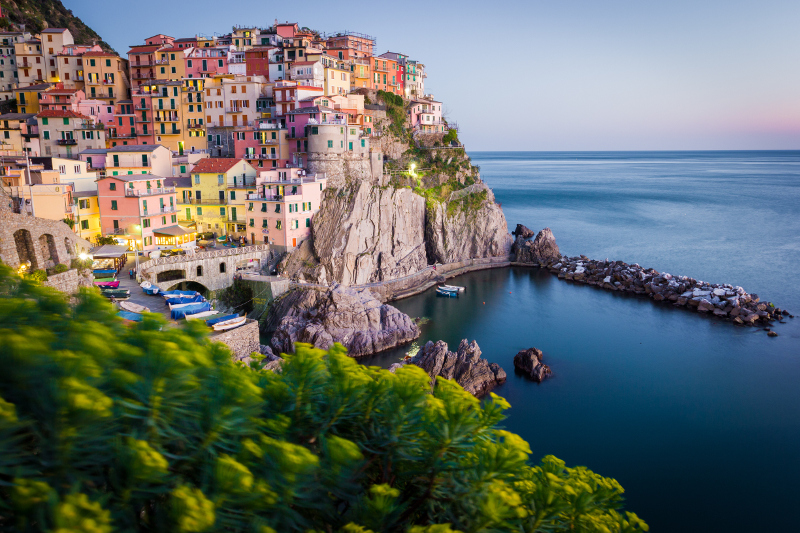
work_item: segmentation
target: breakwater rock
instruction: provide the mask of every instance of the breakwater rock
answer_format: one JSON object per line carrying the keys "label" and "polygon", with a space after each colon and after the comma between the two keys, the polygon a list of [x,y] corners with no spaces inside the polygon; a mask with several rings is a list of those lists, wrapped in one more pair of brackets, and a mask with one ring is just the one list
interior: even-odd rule
{"label": "breakwater rock", "polygon": [[[407,363],[417,365],[424,370],[431,376],[433,385],[437,376],[454,380],[458,383],[468,392],[477,397],[485,395],[498,385],[504,383],[507,377],[505,372],[497,363],[490,363],[481,357],[482,353],[476,341],[469,342],[463,338],[456,352],[448,351],[448,344],[443,341],[434,342],[430,341]],[[393,371],[403,365],[399,363],[389,369]]]}
{"label": "breakwater rock", "polygon": [[515,368],[536,382],[541,382],[552,374],[549,367],[541,362],[543,354],[542,351],[536,348],[531,348],[527,350],[522,350],[516,354],[513,361]]}
{"label": "breakwater rock", "polygon": [[550,228],[546,228],[540,231],[533,241],[527,240],[534,232],[523,226],[519,225],[515,231],[517,236],[512,250],[515,257],[515,261],[527,263],[540,263],[560,258],[560,252],[554,236]]}
{"label": "breakwater rock", "polygon": [[270,344],[274,353],[292,353],[296,342],[308,343],[318,348],[327,349],[337,342],[345,346],[352,357],[360,357],[373,354],[411,341],[420,335],[420,330],[411,318],[394,307],[380,302],[366,289],[360,290],[339,286],[326,290],[295,290],[288,293],[271,307],[266,320],[266,324],[276,324]]}
{"label": "breakwater rock", "polygon": [[785,311],[775,307],[770,303],[761,302],[758,295],[748,293],[740,286],[710,283],[685,276],[678,276],[620,261],[599,261],[589,259],[585,256],[573,257],[561,256],[560,258],[531,263],[548,269],[562,279],[597,286],[604,289],[646,295],[656,301],[670,302],[675,306],[688,308],[703,313],[711,314],[724,319],[728,319],[739,325],[762,325],[772,320],[780,320],[789,314]]}

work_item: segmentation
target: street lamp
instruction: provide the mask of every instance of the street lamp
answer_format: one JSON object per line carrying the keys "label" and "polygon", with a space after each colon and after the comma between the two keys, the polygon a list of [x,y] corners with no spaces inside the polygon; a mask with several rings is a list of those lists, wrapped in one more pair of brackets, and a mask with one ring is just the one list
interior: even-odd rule
{"label": "street lamp", "polygon": [[[137,242],[134,238],[134,241],[135,267],[136,276],[136,280],[138,284],[139,281],[139,262],[138,247]],[[133,226],[140,231],[140,235],[142,239],[142,244],[144,247],[143,238],[143,229],[142,225],[138,224]]]}

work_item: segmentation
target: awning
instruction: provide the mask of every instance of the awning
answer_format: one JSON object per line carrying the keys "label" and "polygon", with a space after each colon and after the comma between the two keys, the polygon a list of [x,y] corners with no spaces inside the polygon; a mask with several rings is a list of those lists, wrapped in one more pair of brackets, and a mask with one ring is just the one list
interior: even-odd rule
{"label": "awning", "polygon": [[174,225],[166,227],[153,231],[154,235],[174,237],[179,236],[187,235],[193,233],[193,232],[184,228],[179,225]]}
{"label": "awning", "polygon": [[122,256],[127,253],[127,247],[118,245],[102,245],[102,246],[91,249],[89,253],[96,259],[99,258],[114,258]]}

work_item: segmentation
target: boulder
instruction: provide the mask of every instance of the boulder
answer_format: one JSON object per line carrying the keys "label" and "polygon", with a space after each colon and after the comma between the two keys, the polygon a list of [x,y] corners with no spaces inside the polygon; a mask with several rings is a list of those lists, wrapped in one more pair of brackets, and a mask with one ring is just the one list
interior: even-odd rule
{"label": "boulder", "polygon": [[[560,252],[552,232],[549,228],[542,229],[533,241],[526,241],[520,236],[517,237],[514,248],[516,262],[531,263],[543,263],[553,260],[558,260],[560,256]],[[561,268],[559,265],[554,268]]]}
{"label": "boulder", "polygon": [[542,351],[536,348],[528,348],[530,349],[519,351],[514,358],[514,365],[517,370],[523,373],[535,381],[540,382],[551,375],[551,371],[549,367],[541,362],[543,354]]}
{"label": "boulder", "polygon": [[337,342],[345,346],[352,357],[360,357],[372,354],[407,343],[419,336],[420,330],[411,318],[394,307],[377,300],[369,290],[338,286],[328,290],[295,290],[287,294],[273,304],[265,321],[269,330],[271,325],[276,325],[270,345],[274,353],[292,353],[296,342],[308,343],[322,349],[327,349]]}
{"label": "boulder", "polygon": [[433,385],[437,376],[454,380],[458,383],[467,391],[477,397],[481,397],[506,380],[506,373],[497,363],[490,363],[481,357],[481,351],[476,341],[469,343],[465,339],[460,342],[457,352],[449,352],[447,343],[440,341],[435,342],[429,341],[409,363],[419,366],[431,376]]}
{"label": "boulder", "polygon": [[516,237],[521,237],[524,239],[528,239],[534,236],[536,232],[534,232],[527,227],[521,224],[517,224],[516,229],[511,233]]}

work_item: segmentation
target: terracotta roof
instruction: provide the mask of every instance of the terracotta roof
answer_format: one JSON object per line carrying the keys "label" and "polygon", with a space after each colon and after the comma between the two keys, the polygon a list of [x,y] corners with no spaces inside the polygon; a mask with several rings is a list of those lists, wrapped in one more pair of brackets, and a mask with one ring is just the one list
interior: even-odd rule
{"label": "terracotta roof", "polygon": [[139,45],[137,46],[133,46],[128,52],[128,54],[135,53],[147,53],[155,51],[162,47],[162,45]]}
{"label": "terracotta roof", "polygon": [[116,57],[120,57],[116,55],[117,54],[101,51],[88,51],[82,54],[84,57],[91,56],[101,56]]}
{"label": "terracotta roof", "polygon": [[203,158],[191,169],[191,173],[224,173],[228,171],[239,162],[243,159],[229,158]]}
{"label": "terracotta roof", "polygon": [[48,28],[42,30],[41,33],[62,33],[68,30],[65,28]]}
{"label": "terracotta roof", "polygon": [[36,117],[45,118],[53,117],[56,118],[78,118],[89,119],[89,117],[73,111],[69,110],[47,110],[39,112]]}
{"label": "terracotta roof", "polygon": [[62,89],[52,88],[45,91],[48,94],[63,94],[70,95],[75,93],[80,89],[74,88],[76,89]]}
{"label": "terracotta roof", "polygon": [[199,39],[196,37],[193,38],[191,37],[187,38],[181,38],[175,39],[174,43],[175,42],[183,42],[196,41]]}
{"label": "terracotta roof", "polygon": [[306,65],[318,63],[318,61],[297,61],[293,63],[291,64],[293,65]]}
{"label": "terracotta roof", "polygon": [[54,86],[54,83],[42,83],[40,84],[32,85],[15,89],[15,91],[21,91],[25,92],[34,91],[42,91]]}

